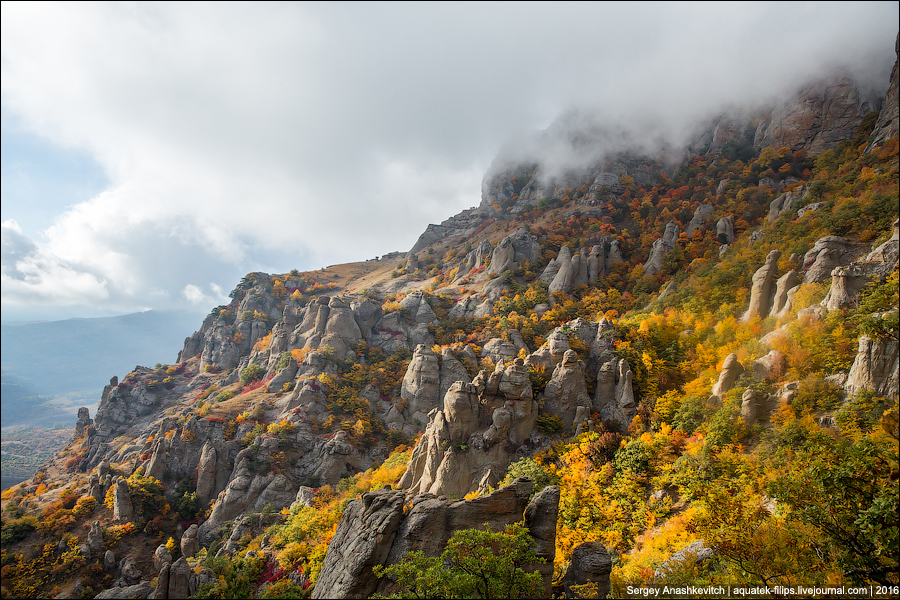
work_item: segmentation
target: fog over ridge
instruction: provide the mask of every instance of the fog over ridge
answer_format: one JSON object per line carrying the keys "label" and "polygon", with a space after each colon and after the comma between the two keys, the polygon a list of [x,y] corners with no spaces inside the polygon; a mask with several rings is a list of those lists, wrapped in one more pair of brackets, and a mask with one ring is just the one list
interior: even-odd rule
{"label": "fog over ridge", "polygon": [[[43,200],[16,186],[4,161],[2,284],[4,314],[77,316],[87,309],[118,313],[148,308],[213,307],[245,272],[303,270],[408,249],[428,224],[480,203],[482,178],[494,160],[540,160],[549,172],[590,163],[609,150],[601,127],[644,152],[675,147],[726,106],[752,107],[775,101],[811,80],[843,69],[883,92],[893,61],[898,15],[897,2],[842,4],[604,4],[227,4],[212,11],[202,5],[115,4],[42,7],[2,4],[2,102],[5,125],[49,141],[64,151],[86,152],[106,174],[110,184],[100,193],[67,206],[38,228],[24,226],[26,212]],[[579,147],[572,149],[564,131],[579,131]]]}

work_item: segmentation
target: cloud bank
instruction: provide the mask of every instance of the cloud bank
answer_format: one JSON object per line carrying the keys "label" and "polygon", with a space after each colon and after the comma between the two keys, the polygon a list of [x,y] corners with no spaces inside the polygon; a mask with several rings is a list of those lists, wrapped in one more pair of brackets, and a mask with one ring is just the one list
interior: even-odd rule
{"label": "cloud bank", "polygon": [[36,235],[19,227],[37,207],[4,198],[2,281],[4,315],[88,308],[118,312],[219,303],[241,275],[253,270],[311,269],[410,248],[425,226],[479,203],[481,178],[501,144],[516,146],[517,135],[543,129],[565,111],[575,110],[630,129],[637,123],[654,135],[677,136],[723,106],[763,101],[843,66],[884,88],[892,61],[899,5],[890,2],[814,4],[522,4],[95,4],[2,4],[2,103],[26,131],[58,146],[88,153],[105,171],[109,184],[101,193],[64,209]]}

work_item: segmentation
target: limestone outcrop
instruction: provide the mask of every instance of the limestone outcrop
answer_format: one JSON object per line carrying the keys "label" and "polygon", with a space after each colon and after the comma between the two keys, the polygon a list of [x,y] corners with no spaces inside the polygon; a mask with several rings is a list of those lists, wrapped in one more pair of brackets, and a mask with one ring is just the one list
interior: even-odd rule
{"label": "limestone outcrop", "polygon": [[423,493],[463,496],[472,490],[484,490],[497,484],[508,466],[515,448],[528,441],[537,419],[538,407],[532,396],[531,384],[523,359],[517,359],[506,368],[499,362],[494,372],[489,375],[482,371],[471,384],[459,381],[451,385],[444,397],[442,409],[431,412],[427,429],[415,448],[406,471],[398,485],[412,494]]}
{"label": "limestone outcrop", "polygon": [[898,355],[898,341],[894,339],[873,339],[863,334],[859,339],[858,351],[844,387],[847,394],[851,395],[863,389],[872,389],[878,396],[896,398],[900,389]]}
{"label": "limestone outcrop", "polygon": [[805,255],[803,261],[804,283],[818,283],[828,278],[834,268],[847,265],[864,253],[864,245],[858,243],[848,239],[835,236],[827,236],[817,240],[813,247]]}
{"label": "limestone outcrop", "polygon": [[732,243],[734,240],[734,231],[733,218],[730,214],[721,218],[716,223],[716,235],[718,243],[727,245]]}
{"label": "limestone outcrop", "polygon": [[540,245],[536,237],[524,227],[520,227],[514,232],[504,238],[492,252],[491,261],[488,270],[488,275],[501,275],[507,271],[516,269],[526,261],[533,263],[539,259],[541,254]]}
{"label": "limestone outcrop", "polygon": [[580,267],[580,259],[580,255],[575,255],[579,258],[574,260],[569,246],[563,246],[560,250],[555,260],[557,271],[549,285],[548,291],[551,295],[556,292],[570,293],[574,286],[575,277]]}
{"label": "limestone outcrop", "polygon": [[801,280],[796,270],[790,270],[779,278],[776,283],[770,314],[779,317],[785,316],[791,311],[793,294],[791,292],[800,285]]}
{"label": "limestone outcrop", "polygon": [[793,99],[778,103],[768,119],[758,126],[753,146],[758,149],[767,146],[778,148],[786,146],[795,151],[803,148],[814,155],[834,147],[842,140],[851,138],[865,115],[877,107],[877,99],[864,90],[860,84],[846,76],[837,76],[804,86]]}
{"label": "limestone outcrop", "polygon": [[821,304],[828,311],[838,310],[854,306],[860,291],[870,282],[883,279],[897,266],[900,255],[900,230],[898,230],[898,221],[894,220],[892,237],[866,255],[863,259],[844,266],[835,267],[831,272],[832,282],[827,295]]}
{"label": "limestone outcrop", "polygon": [[782,193],[771,202],[767,219],[768,222],[773,222],[783,213],[785,213],[791,209],[794,203],[806,198],[809,194],[810,190],[810,184],[800,186],[794,190]]}
{"label": "limestone outcrop", "polygon": [[627,360],[612,358],[600,366],[597,375],[597,383],[593,406],[594,411],[598,412],[602,421],[616,424],[617,428],[623,431],[627,430],[637,413],[637,409],[632,386],[632,372]]}
{"label": "limestone outcrop", "polygon": [[712,387],[712,394],[711,403],[721,405],[721,401],[725,393],[733,388],[738,380],[744,373],[744,368],[739,361],[736,354],[731,353],[724,360],[717,383]]}
{"label": "limestone outcrop", "polygon": [[408,413],[411,420],[417,420],[423,423],[427,422],[428,414],[439,405],[440,397],[440,365],[437,356],[429,346],[420,343],[416,348],[401,384],[400,395],[408,404]]}
{"label": "limestone outcrop", "polygon": [[117,521],[126,522],[132,519],[133,515],[133,506],[131,501],[129,488],[126,480],[120,477],[115,483],[114,498],[114,519]]}
{"label": "limestone outcrop", "polygon": [[573,549],[571,561],[562,580],[562,585],[567,599],[577,597],[571,587],[591,583],[597,585],[597,598],[604,598],[608,595],[611,588],[610,577],[612,562],[607,550],[602,543],[594,541],[581,543]]}
{"label": "limestone outcrop", "polygon": [[650,274],[655,274],[660,271],[664,259],[674,248],[677,242],[679,234],[679,229],[676,221],[669,221],[666,226],[663,235],[653,243],[649,257],[644,266],[645,273]]}
{"label": "limestone outcrop", "polygon": [[900,71],[900,37],[899,33],[895,43],[895,53],[898,57],[890,74],[889,85],[875,128],[872,135],[872,140],[866,150],[870,151],[883,141],[896,136],[900,133]]}
{"label": "limestone outcrop", "polygon": [[559,417],[562,421],[567,432],[573,427],[578,407],[584,407],[589,414],[593,404],[586,388],[584,370],[584,364],[578,360],[576,353],[572,350],[567,350],[564,354],[563,360],[554,370],[551,380],[547,383],[544,393],[544,409],[549,415]]}
{"label": "limestone outcrop", "polygon": [[555,549],[556,525],[560,489],[553,486],[544,489],[529,502],[533,487],[531,479],[521,478],[489,495],[466,501],[452,501],[429,494],[415,496],[406,515],[403,508],[406,497],[400,490],[382,489],[367,493],[348,504],[328,549],[322,570],[313,593],[313,598],[365,598],[375,593],[388,594],[393,592],[391,581],[377,579],[372,571],[373,566],[395,564],[411,551],[421,551],[427,556],[439,556],[454,532],[465,528],[486,526],[496,531],[523,519],[536,544],[536,554],[548,562],[534,567],[541,573],[548,593]]}
{"label": "limestone outcrop", "polygon": [[754,318],[765,318],[769,313],[772,303],[777,275],[777,264],[782,252],[778,250],[772,250],[768,254],[764,265],[753,274],[752,281],[750,304],[742,320],[748,321]]}
{"label": "limestone outcrop", "polygon": [[696,209],[691,220],[685,229],[685,233],[690,237],[693,233],[705,224],[711,217],[714,211],[713,205],[709,204],[701,204]]}

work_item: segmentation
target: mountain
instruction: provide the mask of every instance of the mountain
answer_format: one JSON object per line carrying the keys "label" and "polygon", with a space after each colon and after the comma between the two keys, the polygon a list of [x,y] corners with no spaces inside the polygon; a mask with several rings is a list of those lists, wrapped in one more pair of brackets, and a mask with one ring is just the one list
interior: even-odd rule
{"label": "mountain", "polygon": [[484,177],[482,205],[427,228],[410,252],[304,273],[249,273],[182,344],[176,362],[134,369],[103,388],[96,412],[81,408],[72,440],[33,477],[3,493],[3,595],[27,597],[369,597],[375,594],[540,597],[630,595],[634,585],[783,586],[795,588],[896,585],[898,574],[898,298],[900,235],[896,122],[897,68],[883,94],[871,95],[845,74],[807,84],[774,105],[718,114],[688,144],[645,147],[628,134],[575,115],[565,115],[524,151],[502,151]]}
{"label": "mountain", "polygon": [[[3,323],[0,329],[2,336],[2,421],[3,427],[14,425],[49,425],[54,421],[63,420],[70,423],[80,405],[95,403],[112,373],[128,373],[136,364],[154,364],[173,352],[195,325],[196,314],[184,311],[148,311],[122,316],[45,322]],[[37,396],[43,404],[35,405]]]}

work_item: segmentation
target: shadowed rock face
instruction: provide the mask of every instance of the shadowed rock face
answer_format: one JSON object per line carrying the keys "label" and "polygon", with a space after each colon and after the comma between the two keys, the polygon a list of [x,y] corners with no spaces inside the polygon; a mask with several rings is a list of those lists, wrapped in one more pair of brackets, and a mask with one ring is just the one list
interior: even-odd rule
{"label": "shadowed rock face", "polygon": [[548,598],[553,560],[555,556],[556,523],[560,490],[555,486],[547,487],[528,502],[534,485],[530,479],[521,478],[489,495],[466,501],[453,502],[430,494],[422,494],[413,498],[408,512],[404,515],[405,494],[401,491],[386,489],[369,492],[348,504],[328,549],[320,576],[313,592],[313,598],[366,598],[374,593],[389,594],[393,591],[388,580],[379,581],[371,570],[376,565],[390,565],[400,561],[411,551],[421,551],[427,556],[439,556],[455,531],[485,525],[496,531],[523,519],[536,544],[536,554],[547,562],[532,567],[541,572]]}
{"label": "shadowed rock face", "polygon": [[567,598],[575,597],[571,587],[588,583],[595,583],[598,587],[597,598],[605,598],[610,590],[611,559],[604,545],[599,542],[585,542],[575,547],[572,553],[572,559],[563,579],[563,586]]}
{"label": "shadowed rock face", "polygon": [[758,149],[767,146],[777,148],[786,146],[795,151],[802,149],[815,154],[834,147],[841,141],[852,137],[863,118],[867,113],[877,108],[876,98],[871,98],[851,77],[836,77],[829,80],[813,83],[802,88],[792,100],[778,103],[767,122],[761,123],[756,133],[754,145]]}

